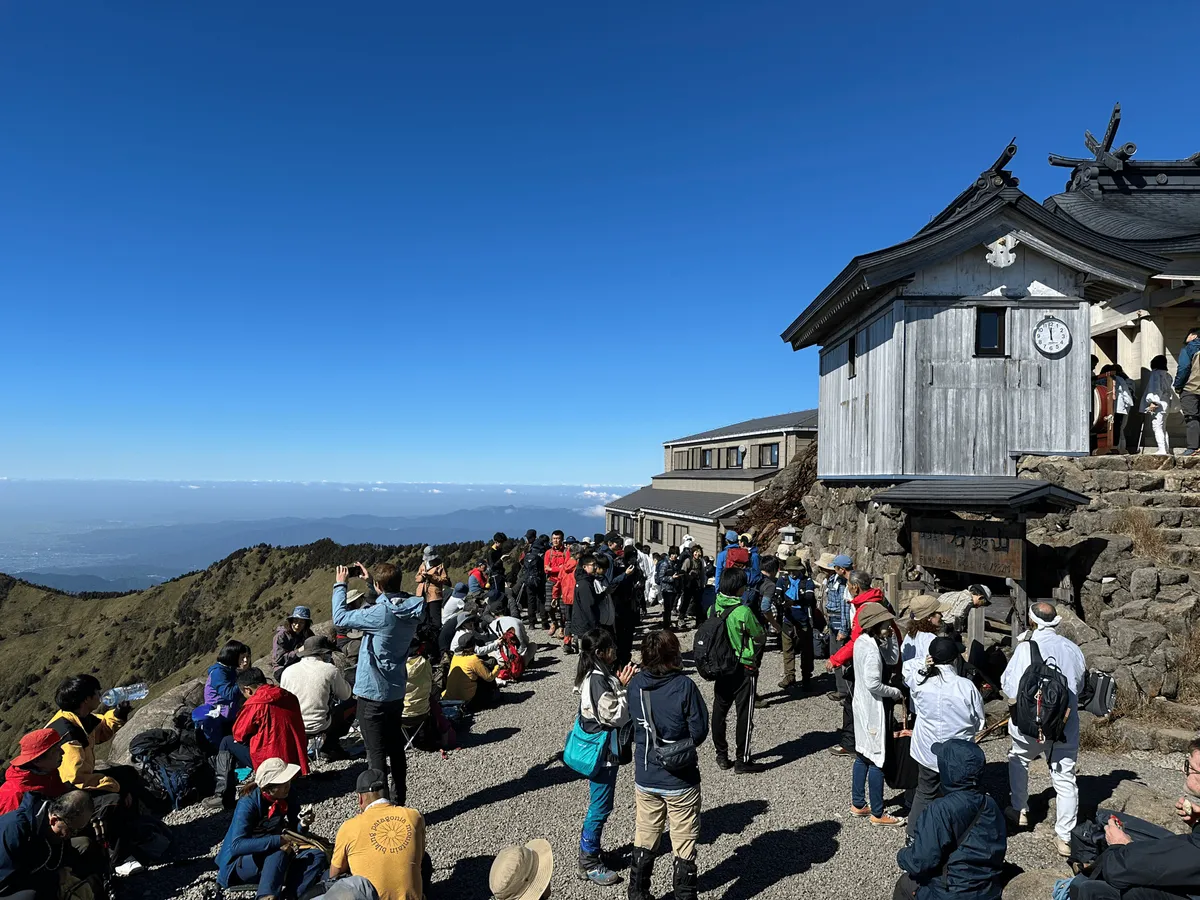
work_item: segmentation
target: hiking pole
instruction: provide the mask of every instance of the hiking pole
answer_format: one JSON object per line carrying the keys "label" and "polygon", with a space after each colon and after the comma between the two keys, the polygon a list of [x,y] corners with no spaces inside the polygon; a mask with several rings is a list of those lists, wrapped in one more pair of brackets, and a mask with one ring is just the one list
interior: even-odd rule
{"label": "hiking pole", "polygon": [[1010,717],[1006,717],[987,727],[976,735],[974,742],[979,745],[985,738],[1010,722]]}

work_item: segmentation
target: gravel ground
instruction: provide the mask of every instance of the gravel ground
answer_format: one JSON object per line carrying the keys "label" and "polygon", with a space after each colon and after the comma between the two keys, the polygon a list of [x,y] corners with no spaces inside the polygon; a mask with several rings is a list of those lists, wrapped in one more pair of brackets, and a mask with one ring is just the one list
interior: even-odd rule
{"label": "gravel ground", "polygon": [[[734,900],[756,897],[834,896],[848,900],[873,900],[890,895],[896,875],[895,854],[905,841],[903,829],[878,829],[848,815],[851,762],[827,754],[841,720],[840,707],[825,697],[826,683],[813,695],[788,699],[774,688],[780,676],[780,655],[769,653],[760,690],[770,705],[755,712],[754,751],[766,772],[740,776],[717,770],[709,744],[701,749],[704,801],[699,856],[701,893]],[[578,832],[587,803],[586,784],[557,760],[576,705],[571,688],[576,657],[564,657],[560,648],[545,648],[523,682],[504,688],[502,706],[479,713],[461,748],[442,760],[438,754],[414,753],[409,760],[408,800],[426,815],[429,851],[434,862],[436,897],[488,898],[487,878],[492,856],[508,844],[545,836],[555,853],[554,898],[624,897],[625,885],[604,889],[575,880]],[[231,814],[211,815],[194,806],[168,817],[189,860],[143,873],[123,882],[126,897],[222,898],[226,894],[216,885],[213,859]],[[1169,795],[1179,789],[1178,761],[1150,754],[1117,757],[1085,752],[1079,766],[1082,807],[1091,810],[1123,780],[1136,778]],[[303,803],[316,805],[315,831],[332,840],[340,823],[357,812],[351,790],[363,762],[320,765],[296,794]],[[1047,814],[1054,801],[1045,768],[1035,764],[1031,779],[1033,831],[1011,837],[1008,860],[1022,869],[1067,870],[1054,852]],[[633,833],[632,766],[619,777],[617,805],[605,835],[605,846],[615,853],[620,871],[627,868]],[[987,740],[986,788],[1004,805],[1007,787],[1006,736]],[[670,894],[670,860],[660,857],[654,872],[654,894],[660,898]],[[695,678],[711,705],[711,684]],[[680,636],[687,650],[691,633]]]}

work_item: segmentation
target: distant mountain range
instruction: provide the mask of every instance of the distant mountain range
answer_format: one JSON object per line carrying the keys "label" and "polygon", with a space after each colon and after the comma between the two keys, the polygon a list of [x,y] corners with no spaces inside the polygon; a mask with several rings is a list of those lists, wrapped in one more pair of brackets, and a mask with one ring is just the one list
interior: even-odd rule
{"label": "distant mountain range", "polygon": [[69,592],[141,590],[187,572],[196,571],[240,549],[261,544],[293,547],[328,539],[342,545],[379,544],[392,546],[425,543],[440,544],[486,539],[499,530],[515,538],[531,527],[547,534],[556,528],[581,536],[603,530],[604,518],[576,509],[499,506],[491,506],[439,514],[404,517],[361,515],[311,519],[292,517],[259,520],[135,527],[110,527],[61,536],[55,549],[59,559],[73,554],[92,560],[103,558],[107,562],[12,572],[13,577]]}

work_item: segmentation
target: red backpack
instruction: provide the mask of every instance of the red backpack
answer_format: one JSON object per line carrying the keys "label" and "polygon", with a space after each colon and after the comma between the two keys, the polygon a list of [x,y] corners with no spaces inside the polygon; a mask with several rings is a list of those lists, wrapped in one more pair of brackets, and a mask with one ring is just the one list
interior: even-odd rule
{"label": "red backpack", "polygon": [[518,643],[514,629],[510,628],[501,636],[499,651],[502,666],[496,676],[506,681],[514,681],[519,679],[525,670],[525,663],[518,650]]}

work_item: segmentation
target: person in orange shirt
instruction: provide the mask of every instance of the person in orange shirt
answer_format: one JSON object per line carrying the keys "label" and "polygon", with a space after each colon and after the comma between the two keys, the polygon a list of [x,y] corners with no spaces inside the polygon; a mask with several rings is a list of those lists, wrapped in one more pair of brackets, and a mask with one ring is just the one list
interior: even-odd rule
{"label": "person in orange shirt", "polygon": [[425,822],[417,810],[393,804],[387,797],[387,778],[381,771],[369,769],[357,776],[356,791],[360,814],[343,823],[337,833],[329,874],[330,881],[346,875],[361,876],[370,882],[381,900],[424,900],[426,883],[432,879],[432,864],[425,850]]}

